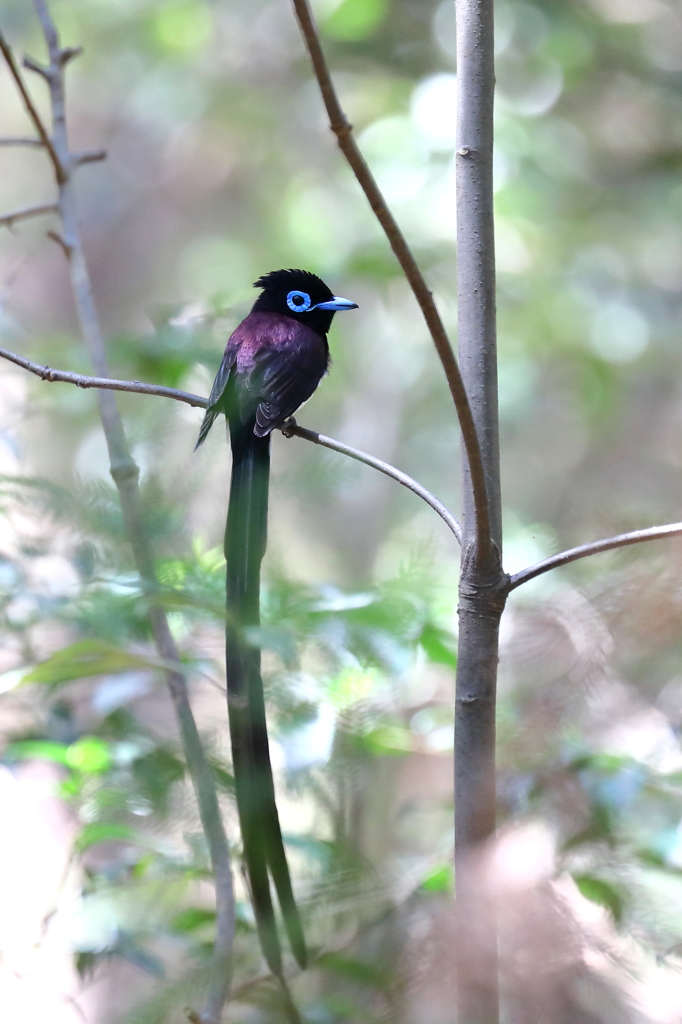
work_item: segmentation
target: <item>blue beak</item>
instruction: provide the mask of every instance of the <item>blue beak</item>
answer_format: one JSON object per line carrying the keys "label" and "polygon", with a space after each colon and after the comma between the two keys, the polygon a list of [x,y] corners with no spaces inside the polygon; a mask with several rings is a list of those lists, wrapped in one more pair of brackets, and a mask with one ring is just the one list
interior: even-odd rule
{"label": "blue beak", "polygon": [[334,296],[332,299],[325,302],[318,303],[314,308],[318,309],[334,311],[343,311],[358,308],[357,304],[350,300],[339,296]]}

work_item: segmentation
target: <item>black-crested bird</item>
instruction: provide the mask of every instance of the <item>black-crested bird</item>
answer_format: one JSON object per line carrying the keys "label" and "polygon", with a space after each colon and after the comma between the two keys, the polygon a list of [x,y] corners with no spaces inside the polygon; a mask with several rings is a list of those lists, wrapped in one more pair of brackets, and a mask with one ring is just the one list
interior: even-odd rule
{"label": "black-crested bird", "polygon": [[274,882],[291,948],[301,968],[307,963],[306,943],[294,898],[278,819],[269,751],[259,648],[248,642],[249,629],[260,625],[260,567],[266,546],[271,432],[283,424],[312,395],[330,365],[327,335],[335,312],[357,308],[354,302],[334,295],[320,277],[306,271],[289,269],[270,272],[254,283],[262,291],[252,309],[230,337],[210,395],[196,447],[203,443],[216,417],[222,412],[228,420],[233,462],[225,539],[227,610],[226,646],[228,706],[236,794],[245,859],[261,947],[272,972],[281,976],[282,963],[269,880]]}

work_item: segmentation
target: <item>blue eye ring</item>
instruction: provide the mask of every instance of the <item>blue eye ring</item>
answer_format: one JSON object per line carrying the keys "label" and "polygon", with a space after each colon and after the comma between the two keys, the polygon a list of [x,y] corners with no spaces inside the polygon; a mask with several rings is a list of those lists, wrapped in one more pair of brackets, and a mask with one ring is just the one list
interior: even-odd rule
{"label": "blue eye ring", "polygon": [[311,299],[309,294],[298,290],[293,290],[288,293],[286,301],[289,308],[293,311],[299,313],[305,312],[311,309],[312,304]]}

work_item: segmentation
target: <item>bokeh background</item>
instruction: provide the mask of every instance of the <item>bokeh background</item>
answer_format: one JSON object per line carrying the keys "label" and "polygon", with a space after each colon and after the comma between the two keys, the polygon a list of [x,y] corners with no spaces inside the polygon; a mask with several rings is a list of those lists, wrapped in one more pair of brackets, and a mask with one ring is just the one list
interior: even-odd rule
{"label": "bokeh background", "polygon": [[[68,72],[70,130],[75,149],[106,147],[108,160],[81,169],[78,184],[84,235],[113,374],[207,393],[227,336],[251,305],[254,278],[280,266],[305,266],[361,306],[333,324],[333,370],[298,419],[400,466],[458,511],[459,435],[445,383],[419,314],[368,206],[334,145],[287,0],[54,0],[64,43],[86,47]],[[7,1019],[55,1024],[181,1021],[202,990],[213,925],[207,857],[169,703],[157,674],[142,661],[151,649],[91,391],[40,383],[4,362],[0,367],[0,729],[2,733],[0,883],[0,1006]],[[682,12],[675,0],[498,3],[496,196],[505,567],[512,572],[561,548],[623,530],[681,519],[682,477]],[[262,636],[281,812],[316,966],[291,984],[309,1024],[452,1021],[452,717],[458,551],[441,520],[391,481],[298,439],[276,437]],[[505,1022],[669,1024],[682,1021],[682,624],[682,545],[665,541],[594,558],[537,580],[513,595],[503,621],[499,725],[499,837],[483,868],[499,909]],[[455,34],[452,0],[321,0],[315,5],[336,82],[363,149],[426,274],[454,339],[456,331],[454,152]],[[190,666],[195,709],[214,764],[233,850],[239,898],[235,990],[227,1021],[282,1020],[277,993],[263,970],[240,870],[223,697],[221,548],[230,462],[221,428],[192,455],[201,412],[153,398],[122,396],[121,406],[138,461],[172,626]],[[0,229],[0,343],[40,362],[88,373],[62,253],[45,232],[57,225],[45,218]],[[47,158],[36,149],[0,147],[0,214],[54,196]],[[3,0],[1,27],[18,52],[44,53],[29,0]],[[0,69],[0,137],[31,135],[6,72]],[[69,655],[43,662],[83,639],[109,645],[99,673],[83,680]],[[46,111],[44,85],[35,78],[32,90]]]}

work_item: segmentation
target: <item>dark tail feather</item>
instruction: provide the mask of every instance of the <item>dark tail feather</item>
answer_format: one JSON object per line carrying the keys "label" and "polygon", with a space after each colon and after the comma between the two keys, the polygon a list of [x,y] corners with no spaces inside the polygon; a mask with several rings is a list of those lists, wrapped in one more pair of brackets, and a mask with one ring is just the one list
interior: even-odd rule
{"label": "dark tail feather", "polygon": [[260,649],[249,645],[245,630],[260,625],[260,566],[266,546],[270,448],[269,436],[259,438],[253,432],[254,422],[243,424],[233,420],[230,425],[233,464],[225,544],[227,567],[227,672],[228,700],[236,793],[246,861],[261,946],[273,973],[281,974],[281,955],[268,879],[268,868],[275,884],[292,950],[302,968],[307,959],[301,923],[295,903],[279,823],[270,761],[260,663]]}
{"label": "dark tail feather", "polygon": [[304,934],[300,917],[293,893],[290,875],[283,844],[279,820],[273,795],[273,802],[269,825],[268,864],[276,889],[286,931],[293,954],[300,968],[305,969],[308,963],[308,957]]}

